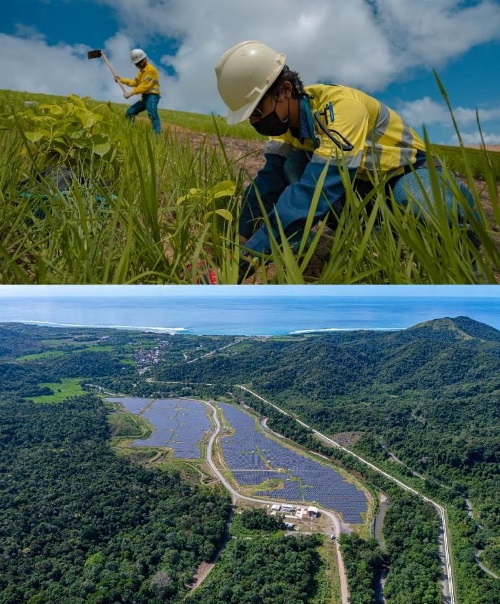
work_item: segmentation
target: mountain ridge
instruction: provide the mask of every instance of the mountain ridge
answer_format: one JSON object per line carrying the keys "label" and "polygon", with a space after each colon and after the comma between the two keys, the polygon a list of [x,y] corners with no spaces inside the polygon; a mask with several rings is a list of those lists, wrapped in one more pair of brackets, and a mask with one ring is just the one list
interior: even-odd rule
{"label": "mountain ridge", "polygon": [[493,327],[485,323],[461,315],[456,317],[446,317],[420,322],[410,327],[405,331],[415,331],[424,329],[428,329],[436,331],[442,331],[446,330],[453,331],[460,337],[469,338],[475,338],[487,341],[493,341],[500,342],[500,331]]}

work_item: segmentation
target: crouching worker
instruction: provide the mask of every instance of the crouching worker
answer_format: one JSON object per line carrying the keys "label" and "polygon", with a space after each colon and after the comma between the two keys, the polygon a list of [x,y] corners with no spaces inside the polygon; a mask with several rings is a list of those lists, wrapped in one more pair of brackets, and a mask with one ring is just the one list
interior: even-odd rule
{"label": "crouching worker", "polygon": [[146,53],[141,49],[135,49],[131,51],[131,61],[139,70],[135,79],[123,78],[119,76],[115,76],[115,80],[132,88],[132,90],[123,94],[126,99],[138,94],[142,95],[141,99],[127,109],[126,116],[130,121],[134,121],[135,117],[141,112],[146,111],[152,124],[155,133],[160,135],[161,129],[161,125],[158,113],[158,104],[160,97],[159,75],[157,70],[152,64],[148,62]]}
{"label": "crouching worker", "polygon": [[[257,132],[269,137],[264,148],[266,163],[244,194],[240,222],[240,242],[249,255],[269,254],[271,250],[269,228],[262,219],[265,211],[274,238],[280,242],[278,219],[290,243],[300,243],[317,184],[326,167],[326,174],[315,212],[314,220],[339,216],[345,203],[345,191],[340,171],[346,169],[354,189],[365,195],[373,188],[370,173],[375,170],[383,175],[384,181],[392,191],[396,203],[405,206],[410,204],[415,213],[425,215],[433,201],[430,174],[426,164],[425,145],[415,131],[395,112],[374,98],[356,89],[340,85],[318,84],[304,87],[299,74],[286,66],[286,56],[257,41],[244,41],[227,50],[220,59],[215,69],[219,94],[229,109],[227,120],[228,124],[236,124],[248,119]],[[446,204],[451,209],[458,203],[449,187],[444,187]],[[456,181],[469,206],[473,205],[472,195],[462,184]],[[240,281],[247,272],[244,263],[240,267]],[[463,209],[458,207],[459,219],[465,223]],[[439,168],[437,174],[443,180]]]}

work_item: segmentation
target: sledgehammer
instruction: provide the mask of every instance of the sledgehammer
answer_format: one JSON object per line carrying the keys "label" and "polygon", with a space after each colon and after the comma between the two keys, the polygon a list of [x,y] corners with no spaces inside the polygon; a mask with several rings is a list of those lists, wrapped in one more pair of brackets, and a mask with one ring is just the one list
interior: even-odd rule
{"label": "sledgehammer", "polygon": [[[90,50],[87,54],[88,59],[101,58],[103,59],[106,65],[113,76],[113,77],[117,77],[117,73],[114,70],[108,59],[103,51],[99,49],[94,50]],[[116,80],[118,84],[124,94],[127,92],[122,83]]]}

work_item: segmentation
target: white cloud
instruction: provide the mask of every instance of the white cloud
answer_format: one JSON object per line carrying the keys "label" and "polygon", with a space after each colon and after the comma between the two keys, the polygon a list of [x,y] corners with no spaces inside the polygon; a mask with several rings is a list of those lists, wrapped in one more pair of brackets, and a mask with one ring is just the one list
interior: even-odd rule
{"label": "white cloud", "polygon": [[435,101],[428,97],[409,102],[399,103],[395,108],[406,121],[413,125],[417,126],[435,124],[448,124],[450,121],[450,115],[446,106]]}
{"label": "white cloud", "polygon": [[[436,102],[428,97],[414,101],[402,103],[397,107],[398,112],[408,121],[412,123],[423,124],[431,124],[436,123],[445,124],[450,122],[450,114],[449,110],[445,104]],[[500,106],[497,108],[487,109],[483,108],[473,109],[460,107],[452,108],[453,114],[457,122],[463,126],[469,126],[477,123],[477,114],[481,123],[485,123],[489,121],[500,119]]]}
{"label": "white cloud", "polygon": [[421,66],[436,68],[467,51],[472,47],[490,40],[500,39],[500,8],[495,0],[476,1],[472,6],[464,6],[468,3],[454,0],[422,0],[418,2],[411,0],[374,0],[373,4],[377,6],[380,24],[389,40],[401,70]]}
{"label": "white cloud", "polygon": [[213,68],[223,51],[241,40],[258,39],[287,54],[289,64],[303,75],[306,83],[328,80],[361,87],[370,92],[380,91],[399,77],[407,78],[408,71],[418,68],[441,67],[476,45],[500,38],[500,9],[496,0],[482,0],[469,7],[459,6],[455,0],[349,0],[308,0],[255,0],[245,3],[226,0],[95,0],[113,7],[126,25],[127,35],[146,44],[150,33],[180,39],[179,53],[170,61],[180,77],[167,83],[172,104],[177,107],[216,104],[223,108],[216,96]]}
{"label": "white cloud", "polygon": [[[483,142],[486,146],[491,145],[500,146],[500,131],[496,133],[490,132],[482,132],[482,137],[479,131],[473,132],[465,132],[461,131],[460,133],[462,141],[465,146],[480,146]],[[459,144],[458,136],[455,133],[446,144],[454,146]]]}
{"label": "white cloud", "polygon": [[478,117],[481,124],[500,119],[500,107],[493,109],[478,108],[476,113],[476,109],[470,109],[459,107],[454,110],[454,114],[459,124],[463,124],[464,126],[477,123]]}
{"label": "white cloud", "polygon": [[[300,72],[306,84],[318,81],[333,81],[358,87],[375,94],[399,79],[411,81],[411,73],[419,68],[441,68],[476,45],[500,39],[500,9],[497,0],[480,0],[466,3],[453,0],[317,0],[255,0],[248,2],[225,0],[92,0],[112,8],[120,25],[120,30],[107,40],[104,47],[117,71],[122,75],[133,76],[134,70],[129,61],[130,47],[141,46],[145,48],[154,40],[172,38],[178,40],[178,51],[175,56],[165,56],[159,64],[163,98],[159,106],[189,111],[227,113],[216,89],[214,67],[221,54],[229,47],[244,39],[258,39],[286,53],[289,65]],[[3,59],[0,88],[66,95],[72,93],[104,100],[123,101],[122,94],[101,60],[87,61],[85,46],[49,45],[40,32],[24,28],[15,36],[0,35]],[[428,99],[421,99],[402,107],[416,124],[449,121],[446,109]],[[471,124],[471,109],[456,110],[463,122]],[[176,77],[167,76],[167,65],[175,69]]]}
{"label": "white cloud", "polygon": [[[468,144],[480,144],[480,135],[477,119],[478,115],[485,142],[489,144],[500,144],[500,134],[484,133],[484,127],[490,123],[500,121],[500,107],[489,109],[479,108],[476,114],[476,109],[465,108],[461,107],[452,108],[454,118],[463,139]],[[434,101],[427,96],[416,101],[401,103],[395,108],[408,122],[416,127],[437,125],[452,128],[452,118],[448,108],[445,104]],[[452,135],[449,144],[457,144],[458,140],[457,135]],[[474,132],[469,130],[474,127]]]}
{"label": "white cloud", "polygon": [[[0,87],[6,89],[66,96],[70,94],[120,102],[124,100],[120,90],[101,59],[87,60],[88,47],[81,45],[70,46],[65,44],[49,46],[43,38],[37,35],[33,38],[17,38],[0,33],[0,46],[2,50],[2,61],[11,68],[2,73]],[[130,72],[130,64],[126,67]]]}

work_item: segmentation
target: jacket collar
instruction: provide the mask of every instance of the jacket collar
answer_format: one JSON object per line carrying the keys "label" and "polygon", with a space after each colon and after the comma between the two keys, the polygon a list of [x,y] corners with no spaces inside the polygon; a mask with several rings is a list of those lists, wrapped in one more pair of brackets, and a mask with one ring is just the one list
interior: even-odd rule
{"label": "jacket collar", "polygon": [[316,135],[315,131],[314,120],[310,102],[310,95],[304,95],[299,98],[299,119],[300,117],[299,133],[301,144],[306,139],[311,139],[315,148],[319,148],[320,142]]}

